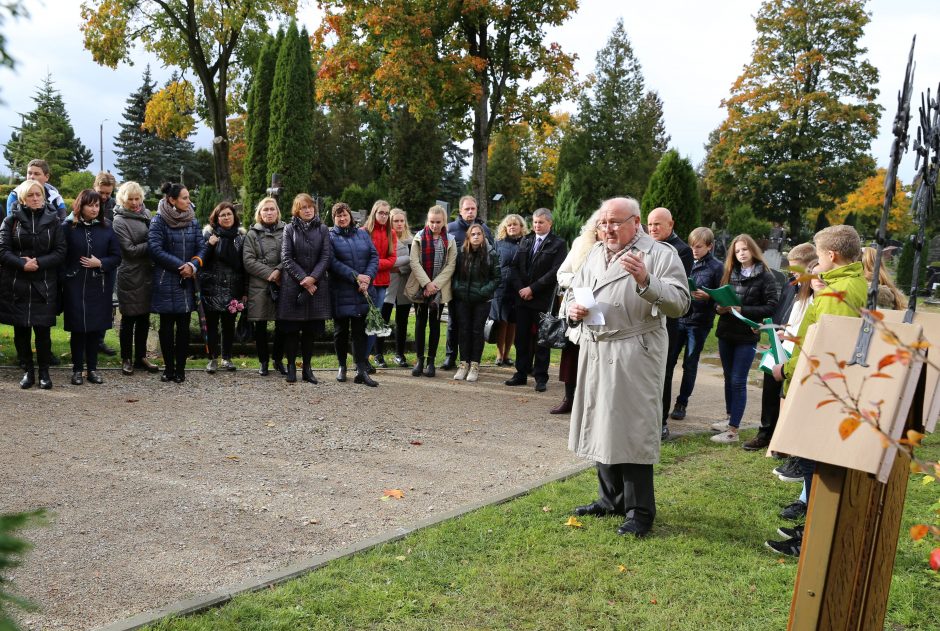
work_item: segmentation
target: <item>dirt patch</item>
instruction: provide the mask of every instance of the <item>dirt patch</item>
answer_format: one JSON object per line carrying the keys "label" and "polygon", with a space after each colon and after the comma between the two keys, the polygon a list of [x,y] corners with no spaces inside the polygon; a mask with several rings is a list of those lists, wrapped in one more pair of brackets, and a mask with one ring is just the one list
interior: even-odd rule
{"label": "dirt patch", "polygon": [[[314,555],[324,553],[547,477],[579,461],[566,450],[568,417],[547,414],[562,395],[562,385],[552,380],[547,393],[501,385],[512,370],[487,367],[476,384],[453,382],[449,372],[432,379],[414,378],[405,370],[378,371],[379,389],[334,381],[332,372],[319,371],[320,385],[287,384],[277,376],[262,377],[247,371],[213,375],[192,371],[183,386],[161,384],[155,375],[123,376],[107,370],[105,385],[68,386],[66,370],[53,371],[53,391],[19,390],[17,370],[0,370],[4,433],[0,437],[0,488],[4,489],[1,512],[47,507],[53,513],[49,525],[26,532],[35,548],[12,576],[19,592],[39,605],[42,611],[21,617],[27,629],[87,629],[241,582]],[[687,421],[672,423],[674,431],[700,430],[724,414],[720,373],[703,364]],[[385,489],[403,489],[404,499],[381,501]],[[759,414],[759,398],[752,393],[748,420]]]}

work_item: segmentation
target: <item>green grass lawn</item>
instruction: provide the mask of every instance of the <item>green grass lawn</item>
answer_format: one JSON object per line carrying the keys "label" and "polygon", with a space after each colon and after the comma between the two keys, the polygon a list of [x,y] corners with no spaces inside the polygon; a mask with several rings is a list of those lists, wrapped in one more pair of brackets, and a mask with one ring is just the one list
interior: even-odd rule
{"label": "green grass lawn", "polygon": [[[616,518],[582,518],[583,528],[565,526],[570,508],[594,499],[597,479],[592,471],[543,487],[505,504],[490,506],[351,557],[338,560],[302,578],[259,593],[241,596],[224,606],[197,616],[162,621],[150,629],[165,631],[341,629],[664,629],[697,631],[721,629],[782,629],[786,626],[797,560],[774,555],[762,546],[782,522],[775,514],[799,492],[799,485],[780,483],[770,472],[777,462],[735,447],[717,447],[704,436],[683,438],[664,445],[662,463],[657,468],[658,515],[652,538],[638,540],[616,536]],[[928,541],[912,542],[906,534],[911,525],[929,519],[940,487],[912,481],[909,487],[886,624],[893,629],[935,629],[940,616],[940,581],[927,569]],[[924,454],[934,461],[940,454],[940,441],[933,437]]]}

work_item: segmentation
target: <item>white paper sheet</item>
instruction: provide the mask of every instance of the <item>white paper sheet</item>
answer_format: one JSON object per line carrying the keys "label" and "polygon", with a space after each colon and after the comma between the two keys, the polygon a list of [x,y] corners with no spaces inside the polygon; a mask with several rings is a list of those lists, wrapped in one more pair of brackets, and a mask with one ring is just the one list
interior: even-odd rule
{"label": "white paper sheet", "polygon": [[583,306],[588,309],[588,314],[583,321],[583,324],[590,325],[605,325],[605,320],[604,315],[600,307],[596,301],[592,290],[587,287],[575,287],[573,288],[575,302]]}

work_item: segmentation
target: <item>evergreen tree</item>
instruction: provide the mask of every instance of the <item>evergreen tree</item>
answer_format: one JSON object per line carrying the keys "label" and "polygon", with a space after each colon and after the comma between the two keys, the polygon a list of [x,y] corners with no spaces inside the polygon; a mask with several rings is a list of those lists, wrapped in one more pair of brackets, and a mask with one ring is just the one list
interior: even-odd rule
{"label": "evergreen tree", "polygon": [[347,102],[339,102],[330,106],[324,127],[325,137],[319,145],[320,151],[333,158],[322,165],[322,171],[318,176],[326,182],[323,190],[329,195],[341,197],[341,192],[354,183],[364,187],[371,179],[366,166],[365,150],[361,131],[365,124],[362,108]]}
{"label": "evergreen tree", "polygon": [[642,201],[642,208],[646,214],[658,207],[669,208],[675,222],[674,230],[681,238],[686,239],[691,231],[701,225],[701,213],[702,203],[698,189],[698,180],[689,159],[680,157],[678,151],[670,150],[663,156],[651,177]]}
{"label": "evergreen tree", "polygon": [[246,126],[245,134],[247,141],[246,154],[244,164],[244,186],[247,198],[257,200],[263,197],[270,181],[267,169],[268,147],[268,136],[270,124],[270,116],[271,94],[279,50],[284,38],[283,30],[279,30],[276,37],[268,36],[263,46],[254,70],[251,86],[248,96]]}
{"label": "evergreen tree", "polygon": [[504,203],[512,205],[519,200],[521,189],[523,171],[520,147],[519,128],[515,126],[507,125],[494,135],[490,143],[487,170],[488,191],[493,194],[501,193],[505,198]]}
{"label": "evergreen tree", "polygon": [[587,205],[596,207],[603,199],[617,195],[640,195],[660,158],[667,148],[669,138],[665,132],[661,101],[656,93],[646,91],[640,64],[636,59],[630,42],[625,32],[622,20],[618,20],[610,38],[597,55],[593,82],[580,98],[578,112],[562,143],[558,163],[558,183],[566,174],[570,176],[572,189]]}
{"label": "evergreen tree", "polygon": [[389,151],[389,197],[399,206],[407,211],[425,211],[437,200],[444,164],[443,151],[444,139],[435,120],[428,118],[419,121],[405,108],[401,108],[394,116],[391,132],[391,143]]}
{"label": "evergreen tree", "polygon": [[581,200],[573,193],[570,177],[566,175],[562,180],[555,195],[552,230],[567,241],[569,246],[580,233],[580,229],[586,220],[581,210]]}
{"label": "evergreen tree", "polygon": [[313,143],[315,119],[314,87],[309,40],[305,31],[298,32],[296,22],[292,21],[285,34],[283,42],[278,53],[271,95],[268,143],[267,169],[270,174],[278,173],[281,177],[283,205],[289,205],[297,194],[311,191],[315,155]]}
{"label": "evergreen tree", "polygon": [[[914,256],[915,252],[912,239],[908,237],[905,241],[898,258],[896,270],[896,284],[898,288],[906,294],[910,295],[912,287],[913,278]],[[918,286],[923,287],[926,281],[927,275],[927,250],[926,243],[920,259],[920,270],[918,278]]]}
{"label": "evergreen tree", "polygon": [[820,210],[817,216],[814,229],[814,234],[822,230],[830,225],[826,212],[824,210]]}
{"label": "evergreen tree", "polygon": [[92,152],[76,137],[61,95],[53,86],[51,73],[44,80],[42,85],[33,97],[36,108],[24,116],[20,127],[15,129],[4,151],[4,157],[12,171],[24,176],[29,161],[33,159],[44,159],[49,163],[51,179],[55,180],[66,172],[84,170],[92,161]]}
{"label": "evergreen tree", "polygon": [[[448,139],[444,144],[443,149],[444,168],[440,186],[440,199],[450,203],[451,208],[455,207],[460,197],[469,192],[469,183],[462,173],[468,164],[469,152],[452,139]],[[423,212],[419,209],[419,217],[423,219]],[[408,214],[411,221],[412,215]]]}

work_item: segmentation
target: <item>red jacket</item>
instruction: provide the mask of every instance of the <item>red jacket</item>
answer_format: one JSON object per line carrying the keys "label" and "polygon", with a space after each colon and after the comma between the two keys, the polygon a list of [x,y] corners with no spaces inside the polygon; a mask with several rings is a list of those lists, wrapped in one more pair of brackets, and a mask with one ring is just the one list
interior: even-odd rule
{"label": "red jacket", "polygon": [[392,231],[392,240],[391,255],[389,252],[387,235],[384,229],[377,225],[371,236],[372,241],[377,251],[379,258],[379,262],[378,271],[373,282],[373,286],[378,287],[388,287],[390,283],[390,272],[396,260],[397,240],[397,235]]}

